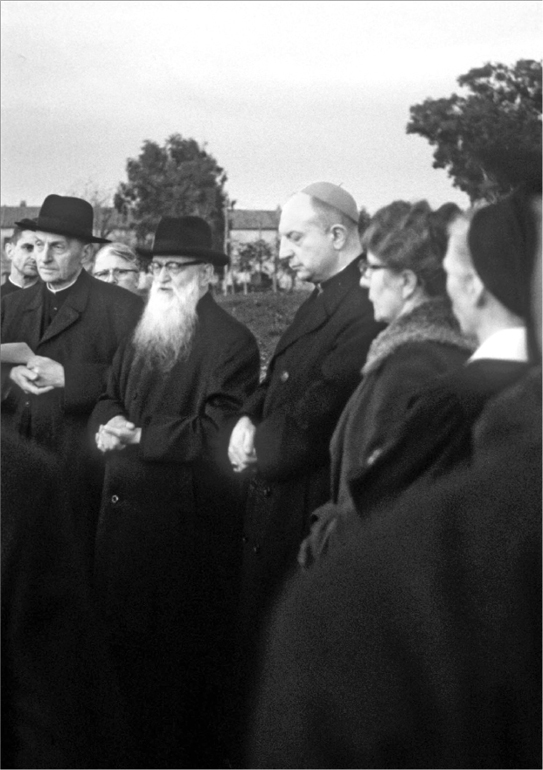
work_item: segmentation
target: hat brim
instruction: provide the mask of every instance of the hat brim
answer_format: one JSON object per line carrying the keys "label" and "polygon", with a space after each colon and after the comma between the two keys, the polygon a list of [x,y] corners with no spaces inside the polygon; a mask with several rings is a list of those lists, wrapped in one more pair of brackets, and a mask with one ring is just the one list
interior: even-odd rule
{"label": "hat brim", "polygon": [[[28,226],[26,228],[34,231],[38,231],[61,235],[78,239],[87,243],[100,243],[102,244],[111,243],[111,239],[100,238],[90,233],[79,230],[62,221],[48,218],[42,218],[38,217],[33,224],[32,227]],[[22,222],[28,222],[31,220],[22,220]],[[15,223],[17,226],[21,223]]]}
{"label": "hat brim", "polygon": [[172,246],[172,248],[163,247],[156,249],[150,248],[136,247],[136,253],[143,259],[151,260],[154,256],[188,257],[201,259],[203,263],[210,263],[216,266],[224,266],[228,265],[230,261],[228,256],[224,253],[213,250],[194,247],[189,249],[182,249],[177,246]]}

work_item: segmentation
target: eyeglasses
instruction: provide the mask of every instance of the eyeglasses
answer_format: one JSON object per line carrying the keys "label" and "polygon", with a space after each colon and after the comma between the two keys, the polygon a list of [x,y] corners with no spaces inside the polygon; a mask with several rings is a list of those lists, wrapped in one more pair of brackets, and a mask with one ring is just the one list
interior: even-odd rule
{"label": "eyeglasses", "polygon": [[195,260],[183,263],[171,261],[165,263],[151,262],[149,266],[149,269],[153,276],[158,276],[164,268],[169,275],[171,276],[180,274],[185,268],[194,265],[203,264],[202,260]]}
{"label": "eyeglasses", "polygon": [[376,265],[368,263],[366,260],[361,260],[358,264],[359,270],[362,276],[366,278],[370,278],[373,272],[379,270],[385,269],[389,269],[387,265]]}
{"label": "eyeglasses", "polygon": [[131,273],[138,273],[139,271],[135,269],[121,268],[113,268],[113,269],[94,272],[94,277],[100,279],[104,279],[108,278],[112,276],[117,279],[121,278]]}

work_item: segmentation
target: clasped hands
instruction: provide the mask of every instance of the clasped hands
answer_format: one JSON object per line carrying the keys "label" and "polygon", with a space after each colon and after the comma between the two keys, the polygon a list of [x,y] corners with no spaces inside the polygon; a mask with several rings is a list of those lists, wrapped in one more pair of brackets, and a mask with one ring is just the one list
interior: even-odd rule
{"label": "clasped hands", "polygon": [[110,419],[106,425],[100,425],[95,437],[97,447],[102,452],[125,449],[128,445],[141,443],[141,428],[136,427],[135,424],[129,421],[123,415],[118,415]]}
{"label": "clasped hands", "polygon": [[256,427],[248,417],[244,415],[237,423],[231,435],[228,451],[229,460],[235,472],[240,473],[246,469],[255,466],[257,462],[257,458],[254,443],[254,439]]}
{"label": "clasped hands", "polygon": [[63,388],[65,384],[64,367],[59,363],[47,357],[36,355],[29,359],[26,365],[19,365],[12,368],[10,374],[10,379],[14,382],[25,392],[40,395],[48,392],[56,388]]}

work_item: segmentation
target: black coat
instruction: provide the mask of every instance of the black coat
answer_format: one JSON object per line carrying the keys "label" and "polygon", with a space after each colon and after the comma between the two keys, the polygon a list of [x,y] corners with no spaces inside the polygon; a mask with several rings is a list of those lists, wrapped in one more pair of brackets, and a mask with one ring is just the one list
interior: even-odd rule
{"label": "black coat", "polygon": [[6,428],[2,436],[2,746],[2,768],[93,768],[132,767],[133,760],[126,754],[128,743],[112,664],[108,659],[105,638],[93,610],[83,556],[63,490],[62,477],[54,458]]}
{"label": "black coat", "polygon": [[16,401],[12,424],[15,430],[56,454],[62,468],[63,482],[67,485],[72,505],[81,519],[87,539],[94,536],[92,521],[97,516],[102,477],[102,463],[95,453],[92,438],[88,432],[88,419],[105,385],[107,372],[119,343],[134,328],[142,309],[142,300],[129,292],[96,279],[83,270],[58,313],[42,335],[41,331],[45,285],[40,283],[28,289],[12,293],[2,300],[2,342],[26,342],[35,354],[53,359],[64,367],[66,387],[40,395],[26,394],[13,384],[9,398]]}
{"label": "black coat", "polygon": [[[525,427],[476,458],[473,467],[442,480],[431,493],[412,489],[392,510],[360,524],[348,545],[300,576],[278,608],[263,673],[249,768],[535,768],[541,766],[541,379],[534,397],[517,389],[516,417]],[[503,435],[503,410],[494,415],[495,436]]]}
{"label": "black coat", "polygon": [[432,484],[435,480],[462,465],[471,463],[473,445],[472,430],[487,401],[515,383],[527,372],[528,364],[514,361],[485,359],[478,359],[436,380],[414,397],[401,429],[373,464],[362,466],[359,472],[350,479],[350,493],[357,515],[367,517],[373,508],[398,497],[414,484]]}
{"label": "black coat", "polygon": [[345,517],[352,507],[349,485],[362,469],[372,465],[397,433],[406,417],[409,402],[417,391],[442,374],[460,368],[470,353],[471,346],[462,335],[448,303],[439,298],[421,304],[408,314],[401,315],[376,339],[369,353],[362,380],[345,407],[331,441],[331,494],[328,502],[313,512],[311,532],[302,548],[305,553],[305,567],[321,555],[335,538],[339,520]]}
{"label": "black coat", "polygon": [[358,384],[370,344],[383,326],[375,322],[367,291],[361,287],[357,260],[328,282],[320,294],[314,292],[299,309],[292,323],[279,341],[264,381],[242,409],[257,425],[255,444],[259,471],[250,486],[245,522],[242,600],[242,615],[250,627],[279,587],[286,574],[294,566],[298,548],[306,532],[309,514],[329,497],[329,441],[345,403]]}
{"label": "black coat", "polygon": [[189,358],[176,364],[168,374],[146,370],[141,362],[136,362],[131,340],[120,348],[115,358],[106,391],[91,416],[93,430],[121,413],[142,429],[141,444],[107,454],[104,490],[96,543],[95,584],[133,722],[137,728],[142,751],[139,767],[177,767],[196,760],[185,752],[190,741],[200,742],[200,760],[205,762],[206,738],[202,738],[204,689],[225,662],[237,594],[241,552],[241,503],[238,478],[233,476],[227,457],[228,434],[231,418],[258,384],[259,354],[255,339],[249,330],[226,312],[207,293],[198,304],[198,322]]}

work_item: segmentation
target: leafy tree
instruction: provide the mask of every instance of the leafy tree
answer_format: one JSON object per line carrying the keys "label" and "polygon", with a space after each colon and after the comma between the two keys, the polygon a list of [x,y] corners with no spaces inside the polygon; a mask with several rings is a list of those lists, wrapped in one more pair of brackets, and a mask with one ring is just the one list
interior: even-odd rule
{"label": "leafy tree", "polygon": [[507,153],[526,160],[541,151],[542,74],[541,61],[520,60],[512,67],[497,63],[487,63],[482,67],[473,69],[458,78],[459,85],[467,91],[466,95],[452,94],[449,98],[429,99],[410,108],[411,119],[407,126],[407,133],[423,136],[435,147],[433,167],[446,169],[454,184],[469,195],[472,202],[479,199],[491,200],[509,192],[514,181],[509,174],[499,173],[499,157]]}
{"label": "leafy tree", "polygon": [[226,202],[224,187],[227,177],[224,171],[210,154],[193,139],[185,139],[179,134],[172,134],[161,147],[155,142],[146,139],[138,158],[128,158],[126,167],[128,182],[120,183],[114,199],[115,208],[124,215],[131,214],[136,222],[136,232],[141,239],[155,229],[160,217],[196,215],[205,219],[213,228],[215,248],[223,248],[224,210]]}
{"label": "leafy tree", "polygon": [[273,250],[269,243],[263,239],[260,239],[248,242],[238,247],[238,257],[240,270],[249,270],[253,272],[262,272],[262,267],[263,263],[274,258]]}

